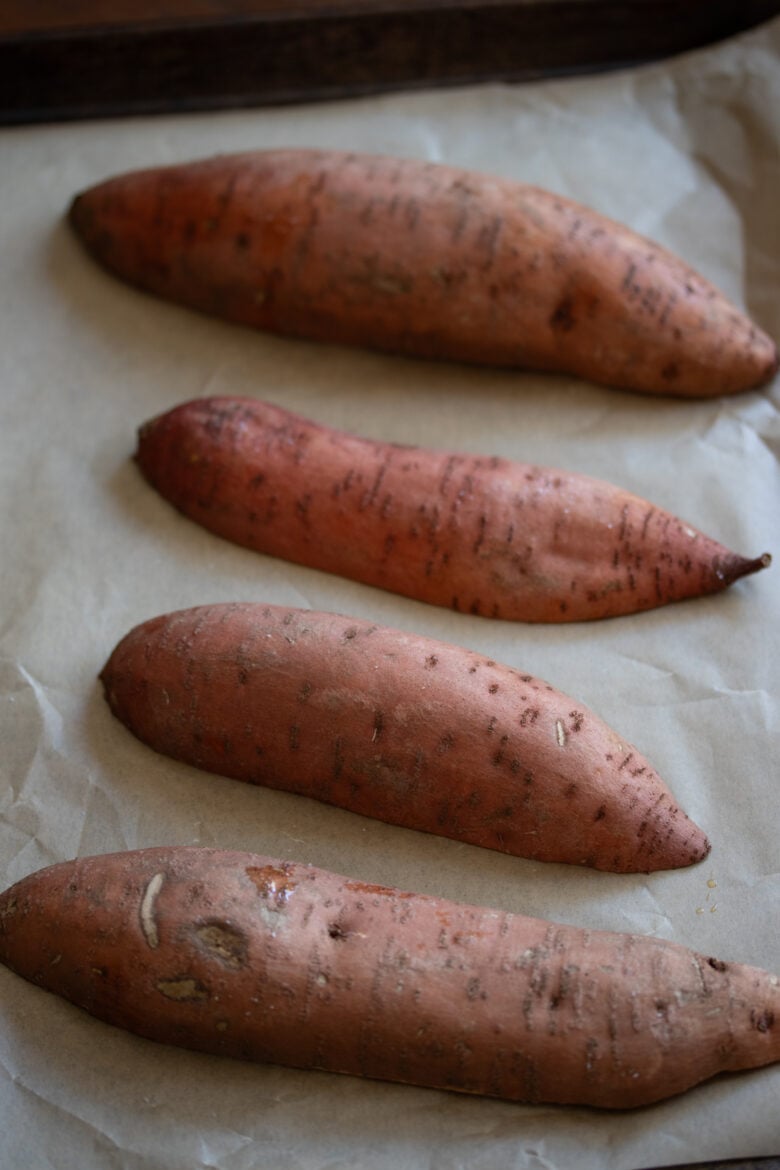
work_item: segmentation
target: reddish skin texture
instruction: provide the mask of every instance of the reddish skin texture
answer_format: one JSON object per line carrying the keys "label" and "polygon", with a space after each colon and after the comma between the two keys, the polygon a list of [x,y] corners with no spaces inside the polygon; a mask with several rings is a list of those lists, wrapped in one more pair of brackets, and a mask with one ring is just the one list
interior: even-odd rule
{"label": "reddish skin texture", "polygon": [[254,604],[202,606],[159,617],[134,628],[116,647],[101,675],[110,709],[136,736],[158,752],[215,773],[319,799],[366,816],[528,858],[577,864],[618,872],[643,872],[687,866],[706,857],[710,845],[701,830],[679,809],[671,793],[646,760],[593,713],[541,681],[456,646],[337,615]]}
{"label": "reddish skin texture", "polygon": [[667,603],[723,590],[738,578],[769,565],[769,555],[751,560],[733,553],[662,509],[604,482],[576,474],[505,460],[377,442],[324,427],[271,405],[243,398],[211,398],[185,403],[140,428],[136,461],[148,481],[181,512],[216,534],[246,547],[440,606],[492,618],[530,622],[560,622],[598,619],[651,609]]}
{"label": "reddish skin texture", "polygon": [[83,192],[72,202],[69,221],[93,257],[114,274],[157,295],[242,324],[319,341],[367,346],[414,356],[565,372],[612,386],[665,395],[712,396],[754,388],[772,379],[779,363],[776,345],[709,283],[674,256],[622,226],[568,200],[533,187],[446,166],[378,156],[303,150],[283,150],[236,155],[120,175]]}
{"label": "reddish skin texture", "polygon": [[338,1072],[514,1100],[627,1109],[674,1096],[719,1073],[767,1065],[780,1059],[780,990],[777,977],[759,969],[711,958],[659,938],[591,931],[367,884],[310,867],[251,854],[179,847],[151,849],[64,862],[26,877],[0,897],[0,960],[28,980],[71,1001],[100,1019],[157,1041],[238,1058]]}

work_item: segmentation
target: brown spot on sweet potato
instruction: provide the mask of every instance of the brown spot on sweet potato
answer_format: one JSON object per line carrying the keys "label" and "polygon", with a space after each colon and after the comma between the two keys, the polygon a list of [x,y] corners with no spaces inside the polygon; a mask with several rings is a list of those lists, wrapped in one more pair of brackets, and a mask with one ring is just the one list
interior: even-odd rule
{"label": "brown spot on sweet potato", "polygon": [[770,1009],[766,1009],[761,1011],[752,1010],[750,1017],[752,1026],[761,1033],[767,1033],[773,1028],[775,1021],[774,1012]]}
{"label": "brown spot on sweet potato", "polygon": [[487,993],[483,989],[477,977],[472,977],[467,981],[466,992],[467,998],[471,1001],[481,998],[483,1000],[487,998]]}
{"label": "brown spot on sweet potato", "polygon": [[289,867],[281,866],[267,865],[260,867],[248,866],[245,873],[263,896],[280,904],[286,901],[297,886],[297,882],[291,876]]}
{"label": "brown spot on sweet potato", "polygon": [[363,894],[371,896],[383,896],[392,897],[398,899],[413,899],[416,895],[411,892],[401,891],[391,887],[355,880],[351,880],[344,883],[344,889],[354,893]]}
{"label": "brown spot on sweet potato", "polygon": [[211,955],[231,969],[239,969],[247,965],[247,940],[243,932],[228,923],[216,921],[210,921],[197,926],[194,933],[199,944]]}
{"label": "brown spot on sweet potato", "polygon": [[159,980],[156,985],[161,994],[167,998],[179,1002],[202,1002],[210,998],[210,991],[203,983],[191,976],[183,976],[167,980]]}
{"label": "brown spot on sweet potato", "polygon": [[569,296],[560,301],[550,318],[550,324],[553,329],[563,332],[568,332],[572,330],[576,324],[573,301]]}

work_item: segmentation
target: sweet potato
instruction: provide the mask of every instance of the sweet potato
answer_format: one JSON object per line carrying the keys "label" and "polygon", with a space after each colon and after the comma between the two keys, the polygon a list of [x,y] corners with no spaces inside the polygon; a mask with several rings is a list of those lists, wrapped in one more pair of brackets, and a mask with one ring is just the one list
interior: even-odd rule
{"label": "sweet potato", "polygon": [[738,556],[664,510],[608,484],[581,475],[507,460],[383,443],[332,430],[268,404],[241,398],[210,398],[187,403],[147,423],[139,432],[136,460],[149,482],[184,514],[219,535],[249,548],[438,605],[493,618],[531,622],[560,622],[612,617],[722,590],[736,579],[769,565],[769,555],[753,559]]}
{"label": "sweet potato", "polygon": [[24,878],[0,897],[0,961],[30,981],[69,1000],[100,1019],[157,1041],[229,1056],[524,1101],[631,1108],[680,1093],[720,1072],[764,1066],[780,1059],[780,985],[776,976],[756,968],[714,959],[659,938],[586,930],[351,880],[313,867],[246,853],[175,847],[112,854],[57,864]]}
{"label": "sweet potato", "polygon": [[70,205],[69,220],[91,254],[111,272],[152,293],[218,316],[266,330],[324,341],[369,346],[410,355],[565,372],[604,384],[653,393],[699,397],[745,390],[769,381],[778,368],[777,346],[708,282],[667,251],[589,209],[537,188],[442,165],[379,156],[310,150],[280,150],[227,156],[119,175],[79,194]]}
{"label": "sweet potato", "polygon": [[612,871],[649,871],[688,865],[704,858],[710,847],[702,831],[686,817],[649,763],[589,710],[537,679],[453,645],[337,615],[248,603],[204,606],[158,617],[135,627],[115,648],[101,675],[110,709],[138,738],[163,754],[221,775],[310,796],[370,817],[528,858],[581,864]]}

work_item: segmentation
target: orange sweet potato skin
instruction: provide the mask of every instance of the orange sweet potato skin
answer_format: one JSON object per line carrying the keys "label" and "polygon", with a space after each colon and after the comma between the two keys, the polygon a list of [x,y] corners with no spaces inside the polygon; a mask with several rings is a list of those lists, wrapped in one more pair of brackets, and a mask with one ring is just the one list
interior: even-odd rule
{"label": "orange sweet potato skin", "polygon": [[590,711],[538,679],[455,646],[343,616],[253,603],[201,606],[153,619],[130,631],[114,650],[100,676],[112,712],[141,740],[159,752],[211,772],[319,799],[359,814],[527,858],[586,865],[603,870],[645,872],[694,864],[710,851],[706,836],[683,812],[649,762]]}
{"label": "orange sweet potato skin", "polygon": [[211,398],[188,402],[148,422],[139,432],[136,460],[147,480],[180,511],[216,534],[243,546],[440,606],[502,620],[560,622],[598,619],[642,611],[675,601],[720,591],[737,579],[770,563],[768,556],[751,560],[737,555],[661,508],[604,482],[568,472],[498,459],[377,442],[324,427],[273,405],[243,398]]}
{"label": "orange sweet potato skin", "polygon": [[179,847],[151,849],[64,862],[31,875],[0,895],[0,961],[27,979],[69,1000],[104,1021],[157,1041],[239,1058],[337,1072],[521,1101],[631,1108],[676,1095],[721,1072],[757,1067],[780,1059],[780,984],[766,971],[708,957],[658,938],[585,930],[369,884],[307,866],[249,854]]}
{"label": "orange sweet potato skin", "polygon": [[280,150],[227,156],[117,176],[76,196],[69,220],[92,255],[113,273],[146,290],[197,309],[262,329],[324,341],[370,346],[416,356],[568,372],[604,384],[653,393],[696,397],[731,393],[761,385],[776,373],[777,346],[709,283],[666,250],[586,208],[540,189],[443,165],[376,156],[312,150]]}

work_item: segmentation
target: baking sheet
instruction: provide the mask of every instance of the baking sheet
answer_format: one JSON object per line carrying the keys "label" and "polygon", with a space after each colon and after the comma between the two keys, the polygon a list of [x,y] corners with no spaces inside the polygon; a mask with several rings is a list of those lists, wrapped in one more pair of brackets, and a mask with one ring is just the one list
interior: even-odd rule
{"label": "baking sheet", "polygon": [[[588,926],[656,934],[719,956],[780,971],[777,751],[780,722],[780,610],[775,567],[714,597],[610,622],[538,628],[457,615],[232,547],[179,517],[142,481],[130,459],[139,423],[183,400],[207,394],[249,394],[371,437],[508,456],[597,475],[656,501],[743,554],[780,553],[780,384],[731,399],[690,403],[639,397],[560,377],[431,364],[274,338],[201,318],[128,289],[98,270],[81,251],[61,219],[73,193],[115,171],[231,150],[288,145],[365,149],[452,162],[538,183],[610,214],[677,251],[780,337],[780,248],[777,203],[780,174],[780,20],[716,48],[638,70],[520,86],[489,85],[308,107],[12,129],[0,133],[0,489],[0,864],[4,886],[44,865],[77,855],[176,842],[247,849],[316,864],[363,879]],[[318,803],[209,776],[154,755],[109,716],[96,677],[115,642],[135,623],[173,608],[237,598],[340,611],[455,642],[536,674],[596,711],[648,756],[714,844],[706,863],[676,873],[618,876],[516,859],[362,819]],[[158,1046],[109,1028],[0,968],[0,1165],[75,1168],[342,1170],[526,1170],[624,1170],[702,1159],[768,1155],[780,1151],[780,1067],[720,1078],[662,1105],[627,1114],[509,1104],[329,1075],[242,1064]]]}

